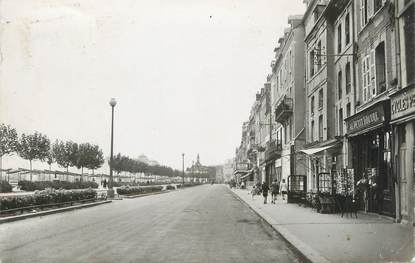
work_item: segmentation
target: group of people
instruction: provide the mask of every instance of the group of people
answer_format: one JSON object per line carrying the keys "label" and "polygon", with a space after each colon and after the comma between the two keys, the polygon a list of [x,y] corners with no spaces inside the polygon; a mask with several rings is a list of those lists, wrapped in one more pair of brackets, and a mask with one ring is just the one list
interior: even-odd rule
{"label": "group of people", "polygon": [[263,182],[261,186],[261,184],[254,185],[254,186],[251,193],[252,195],[252,199],[253,197],[261,192],[264,198],[264,204],[267,204],[268,194],[270,190],[271,192],[271,204],[275,204],[278,194],[281,193],[283,201],[284,199],[285,201],[285,196],[287,193],[287,185],[285,181],[285,179],[282,179],[281,183],[280,183],[276,180],[273,181],[270,186],[265,182]]}

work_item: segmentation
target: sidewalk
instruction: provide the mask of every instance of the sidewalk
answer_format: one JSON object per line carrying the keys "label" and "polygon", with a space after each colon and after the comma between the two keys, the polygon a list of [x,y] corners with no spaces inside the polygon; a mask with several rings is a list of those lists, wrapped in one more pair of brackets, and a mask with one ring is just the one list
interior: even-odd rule
{"label": "sidewalk", "polygon": [[288,204],[279,197],[277,204],[263,204],[263,196],[255,196],[254,201],[248,190],[230,189],[233,193],[259,215],[263,218],[290,243],[312,262],[388,262],[392,261],[409,262],[409,255],[413,253],[413,227],[401,224],[394,223],[392,219],[376,215],[359,213],[357,219],[346,215],[342,218],[340,214],[320,214],[310,208],[301,207],[297,204]]}

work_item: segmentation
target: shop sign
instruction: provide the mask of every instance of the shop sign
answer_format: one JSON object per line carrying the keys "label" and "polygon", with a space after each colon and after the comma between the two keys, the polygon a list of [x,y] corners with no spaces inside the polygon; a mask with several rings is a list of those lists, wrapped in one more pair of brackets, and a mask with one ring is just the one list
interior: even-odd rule
{"label": "shop sign", "polygon": [[415,87],[413,87],[408,90],[406,90],[402,92],[391,98],[391,116],[392,120],[411,114],[415,112]]}
{"label": "shop sign", "polygon": [[383,104],[377,104],[376,106],[368,110],[358,113],[355,115],[346,120],[347,128],[347,133],[349,134],[357,132],[378,124],[383,123],[385,120],[385,114]]}
{"label": "shop sign", "polygon": [[248,170],[249,168],[249,164],[247,163],[237,163],[236,165],[236,169],[241,170]]}

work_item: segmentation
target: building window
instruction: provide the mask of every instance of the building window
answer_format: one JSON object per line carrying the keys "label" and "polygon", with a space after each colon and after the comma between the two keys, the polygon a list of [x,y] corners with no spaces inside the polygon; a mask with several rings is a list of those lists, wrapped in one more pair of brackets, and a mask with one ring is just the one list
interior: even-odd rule
{"label": "building window", "polygon": [[319,141],[323,141],[323,115],[320,115],[318,121],[319,119],[318,127]]}
{"label": "building window", "polygon": [[346,89],[346,94],[349,94],[351,91],[351,73],[350,62],[347,62],[345,70]]}
{"label": "building window", "polygon": [[375,62],[376,78],[376,82],[378,90],[377,90],[379,94],[385,91],[386,91],[386,82],[385,61],[385,46],[384,42],[382,42],[376,47],[375,52]]}
{"label": "building window", "polygon": [[343,134],[343,110],[341,107],[339,110],[339,120],[338,118],[339,124],[338,123],[339,127],[338,125],[339,128],[339,136],[342,136]]}
{"label": "building window", "polygon": [[362,28],[367,24],[368,20],[368,0],[361,0],[361,7],[360,11],[361,17],[361,26]]}
{"label": "building window", "polygon": [[317,45],[316,60],[317,67],[317,71],[321,69],[322,65],[322,61],[321,56],[322,53],[321,40],[319,40]]}
{"label": "building window", "polygon": [[315,99],[313,95],[311,98],[310,109],[311,116],[312,115],[314,115],[314,113]]}
{"label": "building window", "polygon": [[289,54],[289,69],[290,81],[294,80],[293,79],[293,59],[292,52],[290,49]]}
{"label": "building window", "polygon": [[314,140],[314,131],[315,127],[314,129],[315,124],[314,126],[314,120],[312,121],[311,122],[310,139],[312,143]]}
{"label": "building window", "polygon": [[346,118],[351,116],[351,104],[349,103],[347,103],[346,108]]}
{"label": "building window", "polygon": [[322,109],[323,107],[323,89],[320,89],[319,92],[319,101],[318,105],[319,109]]}
{"label": "building window", "polygon": [[284,125],[284,143],[287,144],[288,142],[288,137],[287,139],[288,131],[288,125],[286,125],[288,124]]}
{"label": "building window", "polygon": [[337,83],[338,85],[338,98],[341,99],[342,97],[342,73],[341,69],[338,73]]}
{"label": "building window", "polygon": [[314,51],[313,49],[310,53],[309,60],[310,73],[310,77],[313,77],[315,72],[314,71]]}
{"label": "building window", "polygon": [[349,13],[348,13],[345,18],[345,45],[348,45],[350,42],[350,17]]}
{"label": "building window", "polygon": [[313,13],[314,19],[314,23],[316,23],[317,22],[320,15],[319,10],[318,12],[318,8],[316,8]]}
{"label": "building window", "polygon": [[367,56],[363,58],[362,65],[362,81],[363,101],[365,102],[369,100],[370,96],[369,92],[370,90],[371,77],[370,76],[370,56]]}
{"label": "building window", "polygon": [[342,26],[340,23],[337,29],[337,45],[338,53],[341,53],[342,47]]}

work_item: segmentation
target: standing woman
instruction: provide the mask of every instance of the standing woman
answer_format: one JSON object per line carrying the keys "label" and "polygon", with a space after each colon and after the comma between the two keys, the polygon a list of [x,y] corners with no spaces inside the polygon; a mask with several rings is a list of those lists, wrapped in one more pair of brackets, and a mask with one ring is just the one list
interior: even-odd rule
{"label": "standing woman", "polygon": [[267,199],[269,188],[267,184],[265,183],[267,182],[263,182],[262,187],[262,192],[264,199],[264,204],[268,203],[267,202]]}

